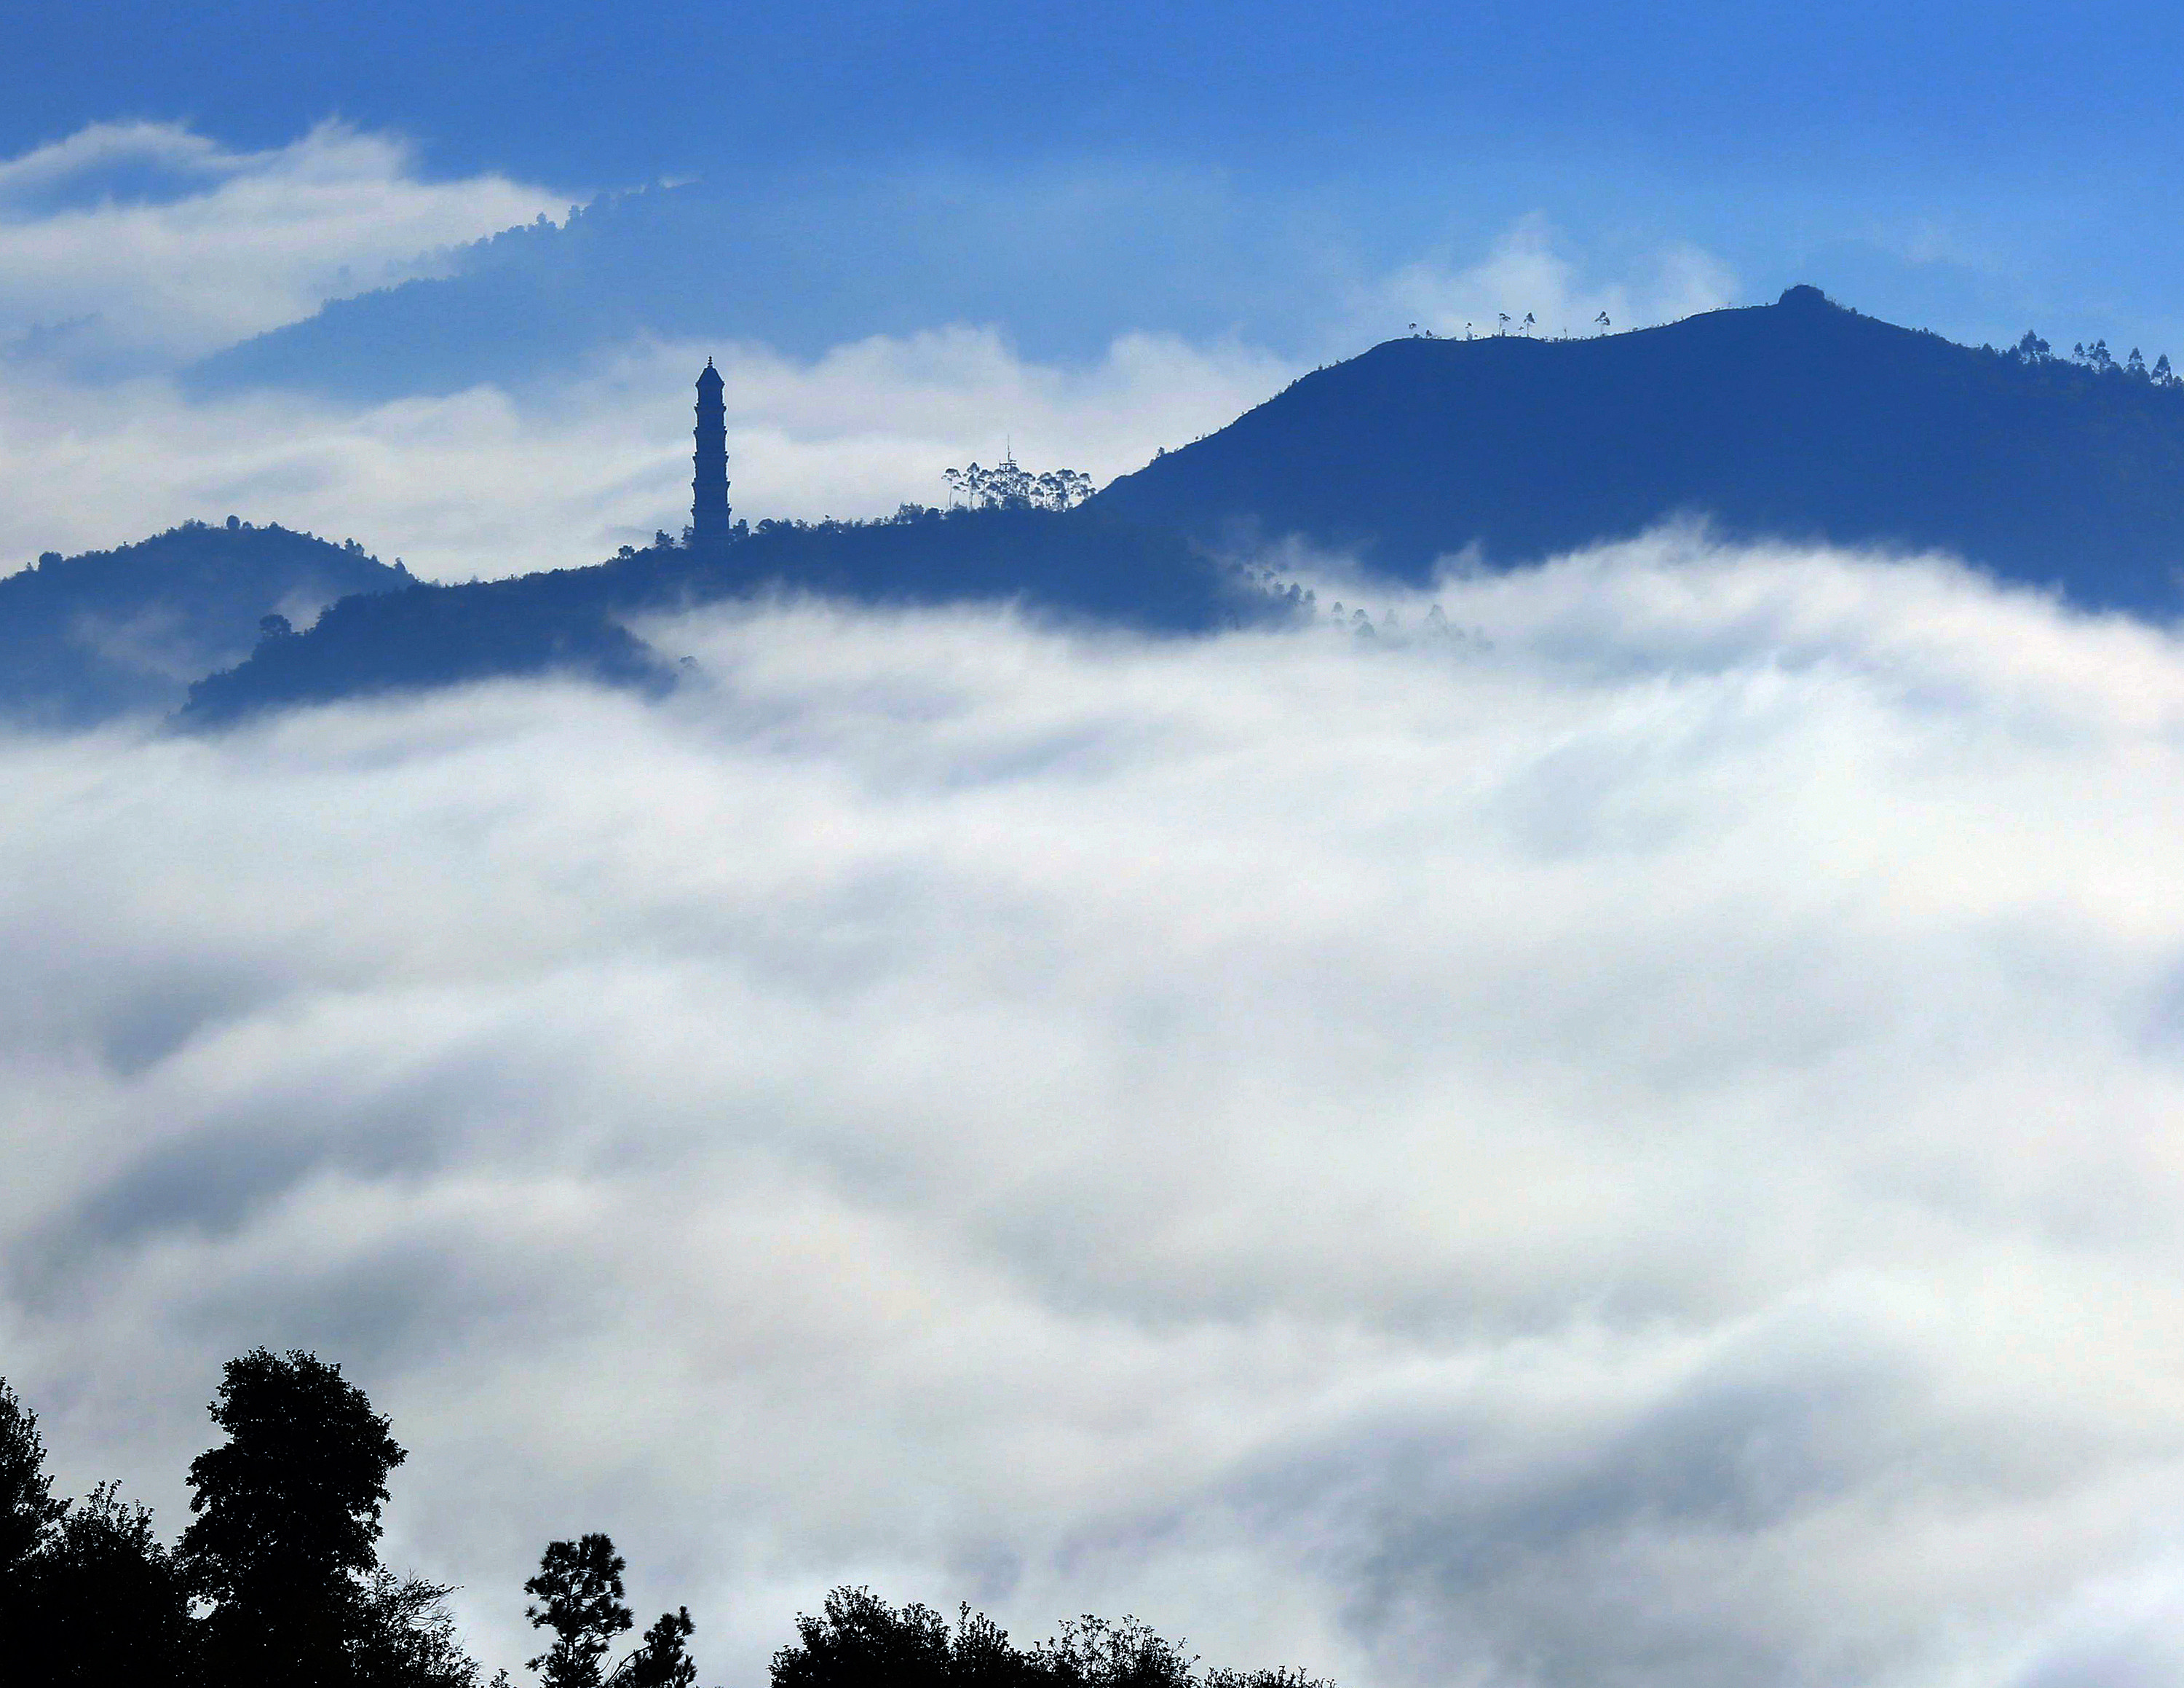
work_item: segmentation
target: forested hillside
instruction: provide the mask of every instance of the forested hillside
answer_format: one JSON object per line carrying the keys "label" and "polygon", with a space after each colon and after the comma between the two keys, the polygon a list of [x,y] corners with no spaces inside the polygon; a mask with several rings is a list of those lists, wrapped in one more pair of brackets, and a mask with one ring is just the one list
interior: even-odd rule
{"label": "forested hillside", "polygon": [[0,711],[18,721],[54,725],[84,725],[133,710],[170,711],[183,702],[190,681],[247,656],[268,617],[308,623],[324,606],[351,595],[382,593],[411,583],[405,569],[383,565],[353,539],[339,545],[272,524],[257,527],[232,517],[220,527],[192,521],[141,542],[66,558],[47,551],[31,567],[0,579]]}
{"label": "forested hillside", "polygon": [[400,594],[339,602],[309,630],[266,637],[244,662],[193,685],[183,718],[192,724],[217,724],[270,705],[322,701],[399,688],[560,670],[621,685],[665,685],[671,679],[673,653],[654,653],[625,628],[621,617],[776,590],[809,592],[883,605],[1014,601],[1035,612],[1159,632],[1202,632],[1284,612],[1284,603],[1180,539],[1094,514],[1004,508],[942,511],[908,506],[894,517],[872,523],[764,523],[712,557],[666,540],[593,567],[458,586],[415,585]]}
{"label": "forested hillside", "polygon": [[1839,309],[1812,288],[1793,288],[1773,306],[1714,312],[1661,328],[1581,340],[1404,338],[1306,377],[1219,433],[1156,460],[1078,507],[1011,496],[945,512],[912,506],[874,522],[764,522],[709,552],[668,539],[591,567],[461,585],[421,585],[364,554],[278,528],[188,524],[135,547],[62,561],[0,582],[0,654],[10,659],[0,699],[20,717],[91,721],[123,708],[181,704],[190,724],[214,725],[265,707],[555,669],[648,687],[671,685],[674,664],[628,630],[630,615],[780,590],[833,595],[871,604],[1012,601],[1037,612],[1158,632],[1203,632],[1288,612],[1240,557],[1294,535],[1397,579],[1423,583],[1442,558],[1511,567],[1682,517],[1710,521],[1728,535],[1949,551],[2008,579],[2059,587],[2081,605],[2173,613],[2184,559],[2184,387],[2166,365],[2096,345],[2059,358],[2032,334],[2007,352],[1963,346]]}
{"label": "forested hillside", "polygon": [[2081,603],[2165,611],[2177,605],[2176,569],[2184,561],[2184,386],[2133,349],[2113,355],[2103,344],[2059,357],[2031,334],[2009,351],[1967,347],[1840,309],[1811,288],[1794,288],[1774,305],[1712,312],[1663,327],[1556,342],[1507,333],[1469,340],[1401,338],[1306,377],[1230,426],[1112,483],[1094,503],[1126,518],[1229,546],[1297,534],[1410,580],[1475,544],[1487,565],[1519,564],[1682,516],[1709,517],[1728,534],[1948,551],[2010,579],[2059,585]]}

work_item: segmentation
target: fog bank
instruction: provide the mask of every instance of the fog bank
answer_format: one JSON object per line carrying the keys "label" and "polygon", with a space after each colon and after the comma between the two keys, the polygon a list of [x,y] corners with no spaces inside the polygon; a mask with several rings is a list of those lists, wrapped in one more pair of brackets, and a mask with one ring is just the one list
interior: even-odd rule
{"label": "fog bank", "polygon": [[258,1342],[340,1358],[414,1452],[397,1478],[387,1557],[451,1581],[487,1666],[524,1657],[520,1583],[548,1537],[606,1528],[631,1557],[638,1605],[690,1604],[705,1680],[747,1683],[830,1582],[989,1609],[1023,1635],[1076,1610],[1134,1611],[1217,1663],[1300,1663],[1351,1684],[2086,1684],[2164,1680],[2176,1665],[2184,1327],[2177,1305],[2184,651],[2164,631],[2076,616],[1946,567],[1709,545],[1674,534],[1432,595],[1362,601],[1373,625],[1159,644],[1054,633],[997,612],[883,616],[803,602],[729,610],[645,629],[693,678],[660,706],[566,685],[510,686],[296,713],[209,740],[111,734],[0,741],[0,1106],[13,1122],[0,1350],[74,1490],[120,1474],[176,1529],[220,1361]]}

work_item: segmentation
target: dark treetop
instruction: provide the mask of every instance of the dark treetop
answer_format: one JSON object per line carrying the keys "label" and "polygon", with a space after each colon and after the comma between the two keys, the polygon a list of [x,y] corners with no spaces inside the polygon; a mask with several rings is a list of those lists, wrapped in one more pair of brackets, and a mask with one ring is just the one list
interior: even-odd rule
{"label": "dark treetop", "polygon": [[[36,1414],[0,1379],[0,1683],[25,1688],[478,1688],[481,1668],[463,1650],[445,1603],[453,1589],[395,1573],[376,1562],[387,1475],[405,1458],[384,1417],[337,1367],[300,1350],[278,1355],[261,1348],[230,1362],[211,1413],[228,1439],[191,1465],[194,1518],[175,1551],[159,1541],[147,1508],[122,1502],[110,1483],[74,1501],[53,1500]],[[1334,1688],[1295,1668],[1200,1669],[1196,1657],[1134,1618],[1065,1620],[1057,1636],[1026,1649],[965,1606],[954,1626],[919,1603],[899,1608],[861,1589],[838,1587],[771,1661],[770,1688]],[[618,1640],[634,1626],[621,1576],[627,1563],[604,1532],[550,1541],[524,1590],[529,1622],[554,1639],[530,1664],[542,1688],[698,1688],[694,1618],[683,1605],[665,1613],[610,1664]],[[510,1688],[503,1669],[489,1688]]]}

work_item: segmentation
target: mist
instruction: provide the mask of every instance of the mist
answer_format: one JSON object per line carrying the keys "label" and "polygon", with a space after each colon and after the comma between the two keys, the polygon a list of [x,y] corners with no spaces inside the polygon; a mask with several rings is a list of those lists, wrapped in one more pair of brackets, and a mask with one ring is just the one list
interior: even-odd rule
{"label": "mist", "polygon": [[688,522],[692,381],[710,355],[728,376],[732,497],[739,513],[755,520],[889,515],[903,502],[946,503],[943,470],[1015,453],[1028,467],[1078,467],[1103,481],[1220,425],[1284,384],[1290,372],[1266,354],[1236,345],[1195,346],[1167,336],[1125,335],[1086,367],[1040,364],[1020,356],[997,332],[956,327],[894,339],[875,336],[800,361],[756,344],[636,342],[618,348],[580,376],[516,393],[485,384],[451,395],[362,405],[271,391],[192,401],[161,377],[92,386],[0,367],[0,472],[19,492],[0,516],[0,566],[20,567],[45,549],[70,552],[120,545],[186,519],[274,521],[337,539],[352,537],[429,579],[458,580],[587,565]]}
{"label": "mist", "polygon": [[[944,469],[1013,454],[1034,470],[1072,467],[1103,483],[1231,422],[1310,368],[1416,328],[1454,334],[1536,313],[1542,336],[1665,321],[1734,301],[1744,289],[1725,261],[1685,239],[1590,241],[1535,210],[1404,247],[1354,251],[1318,218],[1278,217],[1195,176],[1034,173],[1005,191],[994,179],[886,174],[844,198],[809,185],[750,204],[745,186],[628,196],[488,171],[436,176],[415,138],[326,120],[281,145],[247,150],[177,122],[99,122],[0,161],[0,468],[12,495],[0,514],[0,569],[130,542],[187,520],[270,522],[360,544],[432,580],[457,580],[588,565],[688,521],[692,383],[709,356],[726,373],[733,503],[749,519],[883,517],[904,502],[945,503]],[[814,279],[815,250],[858,253]]]}
{"label": "mist", "polygon": [[[1296,362],[1218,331],[1187,337],[1161,320],[1121,325],[1067,359],[1026,352],[1009,323],[933,309],[892,334],[840,314],[787,350],[715,276],[704,315],[636,315],[598,299],[579,323],[505,324],[497,339],[554,339],[553,355],[494,379],[393,386],[370,395],[245,383],[207,394],[189,376],[205,355],[311,317],[325,305],[459,271],[494,232],[520,224],[538,235],[592,189],[558,191],[492,172],[434,180],[413,141],[328,121],[278,147],[247,152],[176,123],[98,123],[0,162],[0,468],[12,493],[0,519],[0,572],[24,567],[40,553],[110,548],[189,519],[270,521],[360,543],[428,579],[463,579],[589,564],[688,521],[692,383],[710,355],[727,375],[735,503],[751,519],[883,516],[904,501],[945,502],[943,469],[1015,452],[1034,468],[1074,467],[1106,480],[1228,422],[1298,373]],[[423,353],[416,332],[383,333],[366,354],[375,369],[402,371]]]}
{"label": "mist", "polygon": [[630,1557],[633,1604],[691,1606],[705,1681],[748,1682],[832,1583],[988,1609],[1025,1638],[1078,1611],[1135,1612],[1215,1663],[1303,1664],[1357,1688],[1430,1684],[2084,1683],[2166,1680],[2184,1589],[2184,1323],[2176,1309],[2184,650],[2165,629],[2081,616],[1947,562],[1718,545],[1682,531],[1409,598],[1318,579],[1346,621],[1182,642],[1065,631],[998,610],[892,615],[791,599],[644,626],[690,678],[660,704],[571,685],[504,685],[283,714],[220,737],[131,729],[0,741],[0,1103],[12,1123],[0,1344],[70,1493],[117,1475],[177,1529],[220,1361],[259,1343],[341,1360],[413,1453],[397,1477],[384,1557],[447,1581],[487,1668],[527,1655],[520,1584],[549,1537],[604,1528]]}

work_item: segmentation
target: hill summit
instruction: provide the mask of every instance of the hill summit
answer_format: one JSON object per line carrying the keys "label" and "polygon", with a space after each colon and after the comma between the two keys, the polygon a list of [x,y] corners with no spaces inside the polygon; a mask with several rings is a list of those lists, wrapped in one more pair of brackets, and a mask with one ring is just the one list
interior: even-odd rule
{"label": "hill summit", "polygon": [[1658,328],[1571,340],[1402,338],[1306,377],[1223,430],[1117,480],[1094,501],[1117,516],[1228,547],[1295,535],[1398,578],[1423,580],[1439,559],[1474,548],[1488,566],[1515,565],[1689,515],[1709,517],[1727,534],[1953,551],[2009,579],[2060,585],[2086,605],[2172,610],[2184,551],[2184,384],[2100,354],[2090,361],[2057,358],[2032,334],[2008,351],[1965,346],[1855,313],[1800,285],[1770,305],[1713,311]]}
{"label": "hill summit", "polygon": [[82,725],[136,710],[173,708],[183,701],[192,679],[248,656],[260,634],[315,617],[325,606],[353,595],[384,593],[414,584],[404,567],[384,565],[353,539],[337,544],[272,523],[255,525],[231,517],[220,527],[194,520],[139,542],[70,557],[47,551],[35,565],[0,579],[0,717],[48,725]]}

